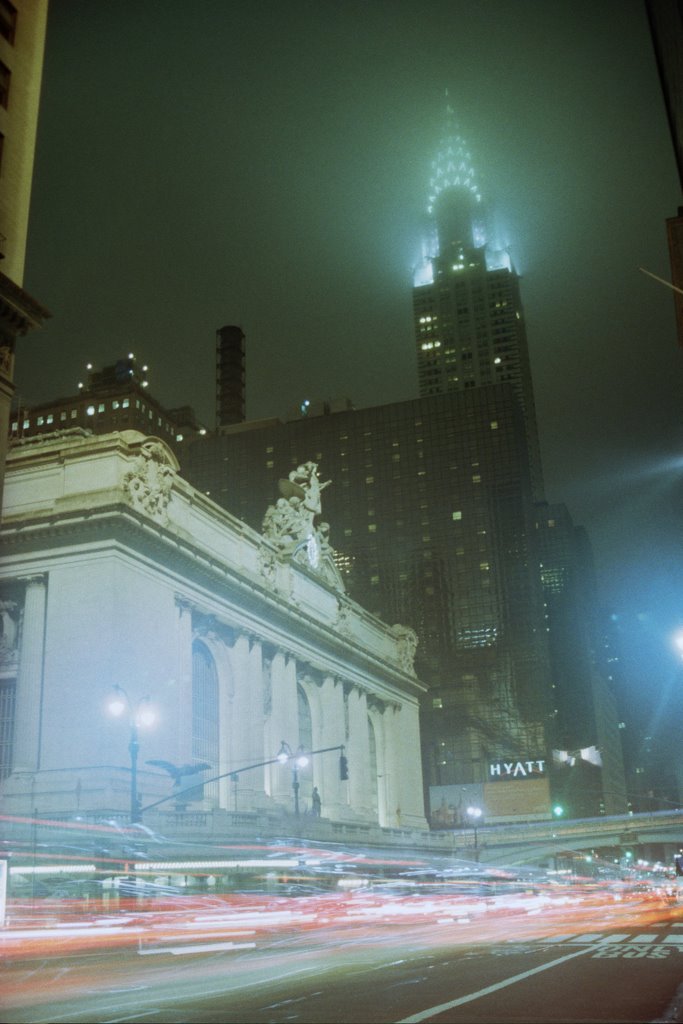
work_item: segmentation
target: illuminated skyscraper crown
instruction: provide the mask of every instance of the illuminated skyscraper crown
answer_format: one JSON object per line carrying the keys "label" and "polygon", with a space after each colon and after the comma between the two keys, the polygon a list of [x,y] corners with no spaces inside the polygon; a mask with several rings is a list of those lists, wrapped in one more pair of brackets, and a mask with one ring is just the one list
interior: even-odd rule
{"label": "illuminated skyscraper crown", "polygon": [[446,110],[446,121],[444,134],[440,140],[436,158],[432,163],[432,172],[427,209],[431,215],[434,210],[434,205],[439,195],[447,189],[458,189],[469,194],[476,203],[481,202],[481,195],[475,179],[471,156],[455,122],[453,108],[448,104]]}

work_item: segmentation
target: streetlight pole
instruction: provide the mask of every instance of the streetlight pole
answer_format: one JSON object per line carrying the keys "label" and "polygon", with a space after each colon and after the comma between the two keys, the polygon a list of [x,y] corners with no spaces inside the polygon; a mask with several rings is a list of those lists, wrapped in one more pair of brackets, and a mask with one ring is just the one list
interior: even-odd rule
{"label": "streetlight pole", "polygon": [[132,824],[141,822],[141,803],[138,792],[137,783],[137,763],[139,748],[138,732],[137,723],[133,715],[131,722],[131,727],[129,748],[131,767],[130,819]]}
{"label": "streetlight pole", "polygon": [[289,744],[282,740],[281,747],[276,759],[282,764],[290,763],[292,770],[292,785],[294,797],[294,813],[298,817],[300,813],[299,802],[299,790],[300,786],[298,772],[299,768],[305,767],[308,763],[308,757],[305,753],[302,746],[300,746],[295,756]]}
{"label": "streetlight pole", "polygon": [[474,836],[474,851],[475,861],[479,861],[478,836],[478,821],[482,814],[482,809],[477,806],[471,806],[467,808],[467,814],[471,821],[473,826]]}
{"label": "streetlight pole", "polygon": [[141,713],[140,709],[145,704],[149,703],[149,695],[140,698],[134,706],[126,690],[118,684],[114,684],[113,688],[115,695],[109,703],[109,710],[112,715],[121,716],[127,710],[129,719],[130,737],[128,748],[130,759],[130,818],[131,824],[142,822],[142,811],[137,782],[137,768],[139,748],[138,727],[140,722],[145,725],[152,722],[154,716],[151,710]]}

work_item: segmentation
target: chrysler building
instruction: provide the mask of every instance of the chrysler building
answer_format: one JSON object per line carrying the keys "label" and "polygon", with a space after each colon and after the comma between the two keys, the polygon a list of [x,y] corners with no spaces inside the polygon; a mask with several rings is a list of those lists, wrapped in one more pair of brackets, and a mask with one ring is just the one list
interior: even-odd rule
{"label": "chrysler building", "polygon": [[427,206],[429,232],[423,243],[423,258],[414,275],[413,306],[420,397],[509,382],[521,404],[526,424],[533,491],[537,500],[543,497],[541,461],[526,333],[517,272],[512,267],[508,252],[497,246],[489,226],[485,201],[479,189],[470,153],[448,104],[443,131],[431,169]]}

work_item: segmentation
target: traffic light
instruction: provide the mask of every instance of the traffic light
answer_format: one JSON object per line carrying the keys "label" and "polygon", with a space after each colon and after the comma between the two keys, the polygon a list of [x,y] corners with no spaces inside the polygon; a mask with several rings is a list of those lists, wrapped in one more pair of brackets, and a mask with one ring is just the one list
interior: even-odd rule
{"label": "traffic light", "polygon": [[348,772],[348,761],[346,757],[342,754],[339,759],[339,774],[340,780],[348,780],[349,777]]}

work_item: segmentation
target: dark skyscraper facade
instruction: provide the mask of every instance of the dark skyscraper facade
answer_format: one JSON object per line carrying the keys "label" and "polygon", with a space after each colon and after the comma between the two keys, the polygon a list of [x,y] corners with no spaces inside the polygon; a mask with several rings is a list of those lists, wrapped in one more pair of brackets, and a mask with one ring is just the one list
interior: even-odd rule
{"label": "dark skyscraper facade", "polygon": [[471,157],[449,105],[446,112],[444,130],[432,168],[428,203],[429,229],[423,245],[424,259],[416,271],[413,292],[414,323],[420,396],[510,382],[518,397],[525,417],[534,494],[540,499],[543,494],[541,461],[528,347],[518,277],[511,265],[508,253],[495,239],[476,180]]}
{"label": "dark skyscraper facade", "polygon": [[599,606],[591,546],[584,528],[575,526],[566,505],[538,503],[536,525],[552,671],[552,724],[549,732],[554,751],[554,798],[569,816],[580,817],[624,813],[627,808],[625,771],[615,684],[610,663],[615,653],[607,648],[604,618]]}
{"label": "dark skyscraper facade", "polygon": [[318,462],[322,479],[333,481],[324,496],[323,517],[330,525],[330,540],[352,597],[390,623],[410,625],[418,634],[417,672],[430,691],[422,712],[423,755],[429,787],[483,787],[492,764],[507,759],[545,758],[550,707],[549,669],[524,418],[514,388],[507,383],[360,410],[310,413],[287,422],[272,420],[237,425],[194,443],[183,453],[183,471],[195,485],[257,530],[266,508],[278,494],[278,480],[307,458]]}
{"label": "dark skyscraper facade", "polygon": [[[595,608],[578,531],[569,519],[545,505],[531,371],[518,276],[503,245],[498,244],[475,178],[471,158],[449,107],[431,178],[423,262],[415,274],[413,296],[419,399],[356,411],[348,401],[302,403],[290,419],[220,426],[218,436],[201,439],[185,449],[183,467],[194,484],[256,529],[288,471],[309,458],[319,464],[322,477],[331,480],[323,508],[339,567],[354,598],[388,622],[412,626],[420,637],[415,667],[430,690],[422,706],[423,759],[432,824],[465,824],[467,805],[479,805],[489,821],[550,816],[551,783],[557,782],[567,813],[606,813],[626,808],[614,694],[597,668]],[[567,771],[568,760],[554,767],[553,750],[599,747],[605,759]],[[591,795],[578,799],[584,773],[591,784]]]}

